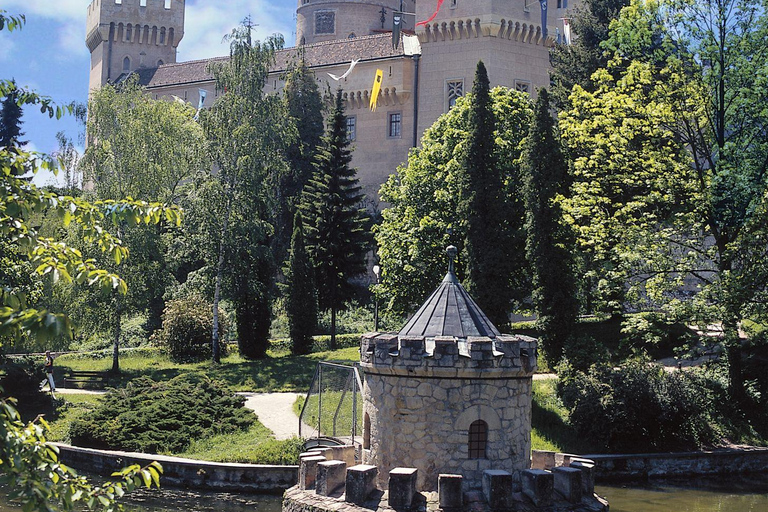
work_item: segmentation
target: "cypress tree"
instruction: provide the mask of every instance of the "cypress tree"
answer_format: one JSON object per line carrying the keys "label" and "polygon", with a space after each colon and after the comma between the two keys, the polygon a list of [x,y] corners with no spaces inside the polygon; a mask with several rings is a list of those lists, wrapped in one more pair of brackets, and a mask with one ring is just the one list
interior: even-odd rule
{"label": "cypress tree", "polygon": [[19,147],[26,145],[26,141],[19,140],[24,134],[21,130],[23,110],[18,104],[18,93],[15,82],[11,81],[12,89],[3,99],[0,105],[0,147],[5,148],[14,146]]}
{"label": "cypress tree", "polygon": [[541,89],[535,104],[533,122],[524,145],[523,159],[524,177],[524,193],[527,215],[527,256],[533,269],[533,302],[538,316],[537,325],[545,356],[550,364],[554,364],[562,357],[564,349],[574,330],[578,309],[575,283],[572,240],[562,221],[562,212],[554,198],[568,190],[567,165],[556,134],[554,121],[550,112],[549,94],[546,89]]}
{"label": "cypress tree", "polygon": [[468,270],[467,288],[492,322],[499,327],[507,325],[513,292],[510,282],[513,271],[514,253],[508,212],[506,210],[507,202],[502,194],[505,183],[497,162],[495,135],[495,121],[490,94],[490,85],[485,65],[480,61],[477,66],[472,92],[473,100],[469,115],[467,148],[462,162],[465,196],[461,202],[461,209],[467,223],[467,233],[466,246]]}
{"label": "cypress tree", "polygon": [[304,241],[305,235],[301,214],[297,211],[294,220],[294,226],[288,263],[286,274],[285,307],[288,319],[291,342],[291,350],[293,354],[307,354],[311,352],[313,340],[312,336],[317,325],[317,290],[315,286],[312,264],[306,250]]}
{"label": "cypress tree", "polygon": [[335,348],[336,313],[352,297],[354,290],[349,278],[361,275],[366,271],[366,254],[370,247],[369,216],[358,206],[363,198],[354,169],[350,168],[351,154],[347,137],[342,94],[341,89],[336,94],[335,104],[328,121],[328,133],[323,138],[315,159],[315,174],[305,188],[302,213],[306,220],[306,245],[313,262],[318,293],[318,302],[321,310],[331,310],[331,348]]}

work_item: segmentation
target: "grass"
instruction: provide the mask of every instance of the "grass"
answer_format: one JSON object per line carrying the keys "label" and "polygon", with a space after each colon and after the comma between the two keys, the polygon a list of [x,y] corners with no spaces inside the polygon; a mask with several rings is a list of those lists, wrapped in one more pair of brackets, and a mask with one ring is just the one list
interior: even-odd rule
{"label": "grass", "polygon": [[[343,393],[339,391],[323,392],[323,412],[320,423],[321,430],[320,435],[338,437],[352,436],[353,400],[351,390],[342,397]],[[303,420],[305,424],[313,427],[317,426],[319,402],[318,395],[314,394],[310,396]],[[357,403],[357,424],[356,435],[362,435],[363,427],[363,404],[362,397],[358,392]],[[294,412],[299,415],[305,402],[305,397],[299,396],[294,404]],[[337,417],[334,430],[334,416],[339,406]]]}
{"label": "grass", "polygon": [[[140,376],[146,376],[159,381],[167,380],[189,371],[203,371],[212,378],[225,382],[235,391],[268,392],[304,392],[310,385],[317,362],[331,360],[335,361],[354,362],[359,361],[359,350],[356,346],[332,351],[323,351],[304,356],[291,356],[286,352],[270,352],[268,357],[262,360],[254,361],[247,360],[236,354],[229,355],[218,365],[213,365],[208,361],[197,363],[174,363],[161,349],[142,349],[134,351],[124,351],[120,358],[120,375],[110,377],[108,385],[112,387],[122,387],[129,381]],[[67,370],[90,371],[107,371],[111,369],[112,363],[111,353],[98,352],[86,355],[80,354],[67,354],[56,359],[56,382],[63,382],[63,375]]]}
{"label": "grass", "polygon": [[59,395],[58,404],[52,417],[46,417],[50,428],[47,438],[49,441],[62,442],[69,442],[69,424],[76,419],[92,412],[97,408],[101,398],[99,395],[87,394],[69,394],[67,395]]}
{"label": "grass", "polygon": [[187,450],[175,455],[188,458],[217,462],[227,462],[269,464],[297,464],[299,455],[303,450],[303,441],[297,438],[281,441],[275,440],[272,432],[258,422],[246,431],[223,435],[218,435],[199,440],[193,441]]}
{"label": "grass", "polygon": [[532,449],[562,452],[567,453],[579,453],[594,452],[594,449],[584,445],[568,422],[568,413],[555,392],[557,381],[553,379],[533,381],[532,420]]}

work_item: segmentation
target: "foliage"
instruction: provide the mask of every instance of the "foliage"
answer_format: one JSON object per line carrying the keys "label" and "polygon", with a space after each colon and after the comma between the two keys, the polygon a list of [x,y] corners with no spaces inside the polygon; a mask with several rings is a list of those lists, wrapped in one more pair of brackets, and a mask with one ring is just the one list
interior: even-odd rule
{"label": "foliage", "polygon": [[524,185],[523,189],[526,207],[527,257],[532,269],[532,296],[537,316],[537,326],[540,333],[539,340],[550,366],[558,362],[574,330],[579,307],[577,302],[574,269],[572,234],[563,222],[561,209],[556,202],[557,196],[567,193],[569,176],[567,166],[555,130],[555,123],[550,113],[549,95],[546,89],[541,89],[535,104],[533,121],[526,141],[523,155]]}
{"label": "foliage", "polygon": [[19,412],[26,416],[30,411],[34,411],[33,418],[42,410],[50,406],[51,401],[49,395],[41,391],[40,384],[47,378],[42,365],[30,357],[13,357],[1,356],[0,361],[0,396],[5,398],[14,397],[17,401]]}
{"label": "foliage", "polygon": [[[172,360],[178,362],[202,361],[210,357],[211,349],[209,335],[211,331],[213,322],[213,313],[209,302],[199,295],[190,295],[183,298],[169,301],[163,314],[163,321],[162,328],[154,333],[151,339],[167,350]],[[227,329],[226,317],[222,317],[221,324],[222,334],[226,333]],[[225,343],[221,348],[223,355],[227,354],[227,347]]]}
{"label": "foliage", "polygon": [[[464,197],[461,165],[467,146],[469,113],[475,96],[469,94],[458,100],[453,108],[441,117],[424,133],[420,146],[410,152],[407,166],[399,168],[382,187],[380,193],[383,201],[392,205],[382,212],[383,222],[374,228],[381,269],[381,279],[377,289],[386,310],[400,316],[411,313],[439,283],[448,267],[444,249],[451,244],[459,248],[460,257],[456,264],[457,276],[464,277],[466,263],[461,257],[466,241],[466,220],[457,214],[459,210],[458,198]],[[504,182],[504,197],[519,200],[521,143],[529,129],[531,113],[530,98],[525,94],[498,86],[490,92],[495,121],[494,145]],[[519,203],[508,207],[511,214],[518,211],[518,219],[522,220]],[[516,282],[525,281],[525,276],[507,276]],[[527,291],[529,286],[521,285],[512,287]],[[519,256],[525,254],[521,245]]]}
{"label": "foliage", "polygon": [[298,211],[294,219],[294,225],[289,262],[286,272],[285,308],[290,328],[291,350],[292,354],[308,354],[312,348],[312,336],[317,325],[317,291],[314,278],[314,270],[308,254],[305,248],[303,223],[301,215]]}
{"label": "foliage", "polygon": [[485,65],[480,61],[477,65],[472,92],[472,100],[468,114],[466,148],[460,160],[459,178],[461,183],[459,202],[459,213],[466,222],[466,239],[465,244],[467,275],[465,281],[467,290],[493,323],[500,327],[507,325],[515,292],[521,290],[520,276],[526,274],[527,266],[524,259],[524,244],[522,200],[514,190],[505,190],[504,168],[499,164],[494,133],[496,129],[496,120],[493,112],[489,81]]}
{"label": "foliage", "polygon": [[255,420],[254,414],[243,407],[244,398],[234,395],[224,386],[199,373],[188,373],[164,382],[157,382],[145,377],[133,380],[123,389],[110,391],[104,398],[99,408],[88,418],[81,418],[70,424],[70,437],[73,444],[81,446],[153,453],[174,453],[184,450],[193,439],[199,439],[215,434],[232,432],[248,428]]}
{"label": "foliage", "polygon": [[712,420],[712,397],[699,376],[690,372],[667,372],[663,367],[635,359],[615,368],[608,366],[593,366],[587,373],[561,368],[558,392],[570,414],[570,421],[578,433],[596,449],[622,452],[669,451],[699,448],[719,440],[719,434]]}
{"label": "foliage", "polygon": [[12,89],[0,102],[0,147],[21,147],[27,144],[27,141],[21,141],[20,139],[24,134],[21,130],[23,112],[19,103],[18,92],[15,82],[11,81]]}
{"label": "foliage", "polygon": [[646,312],[633,315],[629,315],[623,320],[621,329],[622,339],[622,350],[623,354],[644,353],[655,359],[667,357],[677,349],[689,346],[697,342],[699,338],[695,333],[676,318],[653,312]]}
{"label": "foliage", "polygon": [[363,198],[354,169],[349,167],[352,158],[347,137],[342,92],[340,88],[336,95],[335,105],[328,120],[328,130],[316,155],[315,174],[305,188],[302,207],[302,214],[305,221],[306,247],[313,263],[318,296],[319,308],[326,310],[330,309],[332,317],[331,326],[332,348],[336,327],[336,313],[352,297],[353,289],[350,279],[366,272],[366,255],[370,247],[369,216],[358,206]]}

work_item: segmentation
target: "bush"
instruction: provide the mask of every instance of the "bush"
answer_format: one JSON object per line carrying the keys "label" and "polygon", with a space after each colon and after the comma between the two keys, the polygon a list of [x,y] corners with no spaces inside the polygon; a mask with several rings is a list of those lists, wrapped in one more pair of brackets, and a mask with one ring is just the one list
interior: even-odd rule
{"label": "bush", "polygon": [[188,373],[165,382],[156,382],[146,377],[141,377],[132,381],[123,389],[109,391],[99,408],[89,417],[75,420],[70,426],[69,434],[72,444],[93,448],[122,450],[152,453],[177,453],[184,450],[192,440],[204,438],[216,434],[229,433],[248,428],[255,420],[255,415],[243,407],[245,399],[231,393],[227,387],[211,380],[201,373]]}
{"label": "bush", "polygon": [[558,392],[570,414],[570,422],[579,434],[597,450],[633,452],[646,451],[650,452],[693,449],[716,442],[720,437],[712,421],[712,397],[703,378],[696,372],[667,372],[662,366],[635,359],[615,369],[607,365],[593,366],[587,374],[564,365],[560,368]]}
{"label": "bush", "polygon": [[[154,342],[167,349],[172,360],[176,362],[184,362],[201,361],[211,357],[211,337],[213,326],[213,320],[212,305],[198,295],[190,295],[179,299],[169,301],[163,313],[163,321],[162,328],[155,333],[152,338]],[[228,319],[219,311],[219,325],[221,356],[227,356],[228,347],[225,342],[228,325]]]}
{"label": "bush", "polygon": [[0,356],[0,385],[2,389],[2,398],[13,397],[18,400],[18,409],[24,416],[29,411],[39,411],[39,407],[50,406],[50,396],[46,393],[40,391],[40,384],[47,378],[41,361],[36,361],[30,357],[14,357]]}

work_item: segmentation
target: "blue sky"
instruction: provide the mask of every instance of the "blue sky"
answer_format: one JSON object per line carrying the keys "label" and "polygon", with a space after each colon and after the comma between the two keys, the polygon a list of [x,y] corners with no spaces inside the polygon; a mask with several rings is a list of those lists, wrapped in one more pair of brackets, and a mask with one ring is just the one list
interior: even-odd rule
{"label": "blue sky", "polygon": [[[30,87],[60,103],[87,101],[90,57],[84,41],[86,13],[90,0],[1,0],[0,7],[10,14],[25,14],[27,22],[22,31],[0,32],[0,78],[7,79],[13,78],[21,85]],[[295,40],[295,0],[187,0],[184,38],[178,46],[178,62],[228,54],[228,47],[221,42],[221,38],[249,14],[258,25],[255,30],[255,36],[260,39],[276,32],[283,33],[287,45],[293,45]],[[23,117],[24,140],[29,140],[28,149],[52,153],[57,147],[55,136],[57,131],[63,131],[75,140],[80,129],[74,119],[51,120],[34,109],[26,108]],[[37,184],[49,183],[54,177],[41,174],[34,179]]]}

